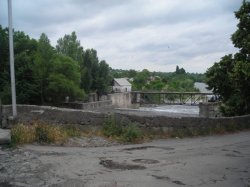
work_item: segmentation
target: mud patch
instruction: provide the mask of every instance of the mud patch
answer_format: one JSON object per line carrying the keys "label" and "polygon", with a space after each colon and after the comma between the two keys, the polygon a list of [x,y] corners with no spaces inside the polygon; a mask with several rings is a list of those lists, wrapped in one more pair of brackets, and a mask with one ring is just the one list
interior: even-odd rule
{"label": "mud patch", "polygon": [[153,175],[151,176],[157,179],[163,180],[167,180],[170,181],[170,178],[166,176],[161,176]]}
{"label": "mud patch", "polygon": [[244,157],[242,156],[241,156],[233,154],[225,154],[225,156],[230,157]]}
{"label": "mud patch", "polygon": [[173,180],[167,176],[164,176],[152,175],[152,177],[156,178],[156,179],[169,181],[176,184],[181,185],[187,185],[182,182],[177,180]]}
{"label": "mud patch", "polygon": [[12,185],[8,182],[0,182],[0,187],[15,187]]}
{"label": "mud patch", "polygon": [[138,147],[134,147],[122,149],[125,151],[129,151],[138,150],[145,150],[151,148],[155,148],[155,146],[142,146]]}
{"label": "mud patch", "polygon": [[129,164],[125,163],[121,163],[115,162],[112,160],[101,160],[99,163],[105,167],[109,169],[113,169],[128,170],[142,170],[147,168],[145,166],[137,165]]}
{"label": "mud patch", "polygon": [[85,187],[85,182],[81,180],[75,179],[67,179],[67,180],[61,183],[57,184],[50,185],[49,187],[70,187],[68,186],[77,187]]}
{"label": "mud patch", "polygon": [[160,162],[158,160],[148,159],[135,159],[131,161],[133,161],[133,162],[145,164],[155,164]]}
{"label": "mud patch", "polygon": [[174,183],[180,185],[186,185],[180,181],[171,181]]}
{"label": "mud patch", "polygon": [[158,149],[169,150],[174,150],[174,148],[169,147],[165,147],[151,146],[139,146],[141,147],[136,147],[126,148],[122,150],[125,151],[129,151],[140,150],[144,150],[152,148]]}

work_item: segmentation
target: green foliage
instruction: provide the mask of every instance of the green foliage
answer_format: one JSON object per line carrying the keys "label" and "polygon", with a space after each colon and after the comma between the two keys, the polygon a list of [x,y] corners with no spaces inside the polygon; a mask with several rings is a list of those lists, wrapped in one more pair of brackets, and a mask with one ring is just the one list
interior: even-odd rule
{"label": "green foliage", "polygon": [[79,98],[83,98],[84,94],[83,90],[80,89],[80,72],[79,67],[77,62],[70,58],[66,56],[62,55],[56,55],[52,60],[53,64],[52,68],[53,72],[49,75],[48,79],[48,83],[47,92],[51,102],[57,104],[64,100],[66,96],[69,96],[70,100],[74,101],[74,100]]}
{"label": "green foliage", "polygon": [[[17,103],[34,103],[38,97],[37,90],[37,86],[34,77],[33,66],[34,68],[34,55],[37,48],[37,43],[34,39],[30,39],[28,35],[26,35],[22,32],[16,31],[14,34],[14,42],[15,62],[16,84],[16,89]],[[0,54],[0,95],[4,104],[9,104],[11,96],[9,89],[10,85],[9,62],[8,36],[8,29],[6,28],[4,29],[0,26],[1,43],[0,48],[1,53]]]}
{"label": "green foliage", "polygon": [[236,18],[239,19],[238,29],[232,36],[232,41],[234,45],[240,49],[240,51],[234,55],[227,55],[221,58],[221,61],[216,63],[210,68],[206,71],[207,81],[210,89],[213,89],[213,91],[221,96],[223,104],[221,109],[225,116],[229,116],[249,114],[250,112],[250,18],[249,14],[250,10],[250,2],[244,1],[239,10],[235,14]]}
{"label": "green foliage", "polygon": [[250,9],[250,2],[245,0],[244,0],[239,10],[235,12],[235,16],[239,21],[238,26],[237,24],[238,29],[236,31],[232,36],[232,38],[231,38],[234,45],[236,47],[240,49],[241,59],[238,60],[242,60],[246,59],[249,63],[250,45],[250,14],[249,16]]}
{"label": "green foliage", "polygon": [[193,80],[188,78],[184,75],[176,75],[169,83],[167,87],[167,90],[170,91],[187,92],[198,91],[198,90],[194,88],[194,82]]}
{"label": "green foliage", "polygon": [[123,141],[126,142],[134,142],[139,139],[142,138],[142,134],[140,130],[133,124],[129,124],[126,128],[123,128],[123,131],[121,136]]}
{"label": "green foliage", "polygon": [[6,89],[10,87],[9,75],[9,62],[8,64],[9,59],[9,55],[8,37],[8,29],[6,28],[2,28],[1,24],[0,26],[0,97],[2,98],[2,102],[5,103],[9,103],[10,99],[10,89]]}
{"label": "green foliage", "polygon": [[147,82],[150,77],[150,72],[146,69],[144,69],[144,70],[138,73],[137,74],[134,78],[133,82],[133,86],[132,84],[134,90],[142,90],[147,83]]}
{"label": "green foliage", "polygon": [[38,88],[38,92],[40,96],[40,103],[43,104],[45,103],[43,102],[48,102],[48,97],[47,88],[49,83],[48,80],[49,75],[52,73],[52,68],[51,70],[52,62],[51,60],[54,55],[55,55],[55,51],[53,47],[50,44],[50,42],[47,36],[43,33],[42,33],[39,40],[38,41],[38,47],[37,52],[35,56],[35,64],[34,69],[35,77],[37,84]]}
{"label": "green foliage", "polygon": [[179,74],[185,74],[186,72],[184,68],[179,68],[179,66],[176,66],[176,72],[174,73]]}
{"label": "green foliage", "polygon": [[128,70],[116,69],[110,69],[110,73],[112,77],[117,78],[125,78],[123,77],[134,78],[137,74],[138,72],[137,71],[132,69]]}
{"label": "green foliage", "polygon": [[117,137],[121,136],[122,132],[122,128],[121,124],[117,123],[115,120],[114,116],[111,116],[104,124],[103,128],[103,132],[105,136],[110,137]]}
{"label": "green foliage", "polygon": [[95,91],[100,95],[105,92],[107,92],[109,86],[111,81],[110,70],[109,65],[104,60],[100,61],[99,60],[97,55],[97,51],[93,49],[87,49],[84,54],[84,59],[82,64],[81,65],[81,87],[84,88],[87,93],[92,92],[90,91]]}
{"label": "green foliage", "polygon": [[61,54],[65,55],[69,57],[70,57],[76,61],[80,63],[82,63],[83,59],[83,46],[82,48],[79,40],[77,40],[76,32],[72,32],[71,35],[64,35],[64,37],[59,39],[58,39],[56,47],[58,53]]}
{"label": "green foliage", "polygon": [[108,137],[114,138],[118,140],[120,140],[124,142],[136,142],[136,141],[141,139],[142,137],[142,132],[133,124],[124,125],[122,122],[117,122],[114,117],[115,116],[111,116],[104,124],[103,129],[103,134]]}
{"label": "green foliage", "polygon": [[177,65],[176,72],[172,73],[156,72],[149,72],[148,70],[144,69],[144,70],[140,72],[136,72],[135,70],[116,70],[112,69],[111,72],[112,76],[116,78],[126,77],[133,78],[132,85],[132,89],[135,90],[157,91],[168,91],[185,92],[198,91],[198,90],[194,88],[194,83],[197,82],[204,82],[206,77],[202,74],[192,73],[186,73],[186,72],[183,68],[179,68]]}

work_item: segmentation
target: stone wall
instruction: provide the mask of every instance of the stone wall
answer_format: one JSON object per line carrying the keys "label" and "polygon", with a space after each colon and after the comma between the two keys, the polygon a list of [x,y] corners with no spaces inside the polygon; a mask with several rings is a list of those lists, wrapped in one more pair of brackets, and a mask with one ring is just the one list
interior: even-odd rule
{"label": "stone wall", "polygon": [[[81,110],[71,109],[53,107],[47,106],[25,105],[18,105],[17,108],[17,114],[18,112],[17,119],[13,123],[22,122],[28,123],[36,120],[54,124],[76,124],[92,126],[101,126],[107,117],[107,115],[99,112],[93,112]],[[8,117],[12,115],[12,110],[11,105],[5,105],[4,107],[3,105],[3,110],[2,127],[5,128],[11,128],[13,121],[12,123]]]}
{"label": "stone wall", "polygon": [[72,102],[64,103],[64,107],[76,109],[91,110],[99,108],[111,106],[112,105],[112,101],[110,100],[106,100],[104,101],[90,102],[84,103]]}
{"label": "stone wall", "polygon": [[131,124],[131,123],[135,124],[139,127],[145,129],[158,129],[165,131],[169,131],[183,129],[196,129],[204,130],[212,128],[218,128],[222,127],[226,129],[227,129],[227,127],[237,126],[240,128],[238,129],[243,129],[250,128],[250,115],[234,117],[222,117],[214,118],[192,117],[178,117],[156,116],[144,116],[127,114],[115,113],[115,119],[119,122],[121,122],[125,124]]}
{"label": "stone wall", "polygon": [[[181,129],[193,129],[206,130],[211,128],[215,128],[237,126],[243,129],[250,128],[250,115],[235,117],[219,117],[215,118],[197,117],[174,117],[147,115],[146,116],[120,113],[117,110],[114,114],[114,116],[117,121],[127,125],[132,123],[143,129],[158,129],[165,131],[169,131]],[[98,112],[93,112],[81,110],[60,108],[54,107],[45,106],[25,105],[17,105],[18,118],[13,122],[31,122],[36,120],[45,122],[53,124],[78,124],[82,126],[101,127],[108,118],[110,114],[106,114]],[[12,123],[10,123],[14,121],[9,121],[8,117],[12,115],[12,109],[10,105],[8,106],[3,106],[3,120],[2,127],[7,128],[11,128]]]}
{"label": "stone wall", "polygon": [[218,102],[208,102],[206,103],[199,103],[199,116],[202,117],[221,117],[222,115],[219,110],[220,103]]}

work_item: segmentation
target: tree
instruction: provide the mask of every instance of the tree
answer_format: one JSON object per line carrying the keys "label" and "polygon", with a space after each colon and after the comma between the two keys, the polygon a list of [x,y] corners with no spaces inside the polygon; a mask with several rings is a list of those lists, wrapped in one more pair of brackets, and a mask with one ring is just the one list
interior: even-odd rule
{"label": "tree", "polygon": [[38,88],[36,82],[34,78],[34,70],[33,72],[34,65],[35,53],[37,49],[37,41],[33,39],[29,39],[31,38],[23,32],[17,31],[18,32],[14,32],[14,39],[15,49],[14,47],[15,55],[15,67],[16,81],[17,103],[26,103],[30,104],[33,103],[37,103],[37,99],[39,95],[37,93]]}
{"label": "tree", "polygon": [[92,92],[95,88],[96,76],[97,78],[98,64],[99,60],[98,59],[96,50],[92,49],[87,49],[84,53],[83,63],[81,63],[81,73],[82,71],[81,80],[81,86],[88,94],[91,90]]}
{"label": "tree", "polygon": [[77,99],[82,99],[84,95],[84,91],[80,89],[80,69],[78,63],[71,58],[64,55],[62,55],[58,54],[53,57],[52,62],[52,73],[49,75],[48,80],[48,84],[46,92],[47,94],[48,99],[51,103],[56,104],[62,103],[65,99],[65,97],[69,96],[70,100],[73,101]]}
{"label": "tree", "polygon": [[82,63],[83,59],[83,46],[82,48],[79,40],[77,40],[76,32],[72,32],[71,35],[64,35],[64,37],[63,38],[59,38],[57,42],[56,49],[59,54],[63,54],[70,57],[76,61],[80,63]]}
{"label": "tree", "polygon": [[244,0],[239,10],[235,12],[235,16],[239,21],[238,25],[237,26],[238,28],[231,38],[233,43],[235,47],[239,48],[240,50],[239,54],[237,56],[237,60],[242,60],[250,62],[249,53],[250,55],[250,2]]}
{"label": "tree", "polygon": [[185,74],[186,72],[184,68],[179,68],[178,64],[176,67],[176,72],[174,73],[179,74]]}
{"label": "tree", "polygon": [[141,72],[137,73],[137,74],[134,78],[133,85],[133,89],[140,90],[141,90],[145,87],[150,76],[150,72],[146,69],[142,70]]}
{"label": "tree", "polygon": [[51,46],[50,41],[46,35],[45,33],[42,33],[38,41],[38,45],[37,50],[35,57],[35,64],[34,68],[35,76],[36,81],[39,88],[40,102],[41,104],[45,104],[43,103],[46,102],[46,89],[48,85],[48,78],[52,70],[51,68],[52,64],[51,60],[55,53],[55,51],[53,47]]}
{"label": "tree", "polygon": [[234,46],[240,49],[239,52],[234,55],[227,55],[222,58],[220,62],[215,63],[212,67],[207,70],[206,74],[207,78],[207,82],[210,88],[214,90],[214,92],[220,95],[224,104],[221,107],[222,112],[227,116],[250,114],[250,14],[249,16],[250,8],[250,3],[244,0],[239,10],[235,12],[235,16],[239,21],[238,28],[231,38]]}
{"label": "tree", "polygon": [[221,96],[223,100],[227,100],[230,98],[231,94],[234,89],[233,85],[233,81],[230,76],[232,73],[234,62],[233,55],[230,54],[223,57],[222,57],[220,62],[216,63],[211,67],[207,70],[206,75],[208,77],[207,81],[208,87],[209,89],[213,90],[214,93],[219,95]]}
{"label": "tree", "polygon": [[[16,91],[17,103],[35,103],[37,99],[37,86],[34,77],[33,69],[34,65],[34,55],[37,48],[37,44],[36,40],[32,39],[27,35],[23,32],[15,31],[13,36],[14,40],[15,67],[16,87]],[[0,57],[0,96],[4,104],[10,104],[11,102],[10,82],[9,63],[8,35],[8,28],[3,29],[0,25],[0,52],[1,50]]]}
{"label": "tree", "polygon": [[9,64],[9,54],[8,35],[8,29],[6,28],[2,28],[1,24],[0,27],[0,97],[2,100],[2,101],[4,104],[12,102],[11,101],[10,85]]}
{"label": "tree", "polygon": [[83,63],[81,63],[81,88],[85,88],[83,89],[88,93],[92,91],[94,91],[98,93],[99,96],[103,93],[108,91],[108,86],[110,85],[111,79],[110,72],[110,68],[108,64],[103,60],[99,62],[98,56],[97,55],[97,51],[93,49],[87,49],[84,53]]}

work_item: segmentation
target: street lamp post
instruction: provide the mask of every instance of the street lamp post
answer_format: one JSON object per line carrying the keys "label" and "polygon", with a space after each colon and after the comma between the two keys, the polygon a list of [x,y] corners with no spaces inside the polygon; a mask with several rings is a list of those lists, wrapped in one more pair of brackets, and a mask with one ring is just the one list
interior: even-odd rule
{"label": "street lamp post", "polygon": [[13,40],[13,36],[12,19],[12,0],[8,0],[8,13],[9,31],[9,42],[10,60],[10,65],[11,83],[12,101],[12,109],[13,117],[15,118],[17,116],[16,101],[16,95],[15,80],[15,76],[14,59],[14,55]]}

